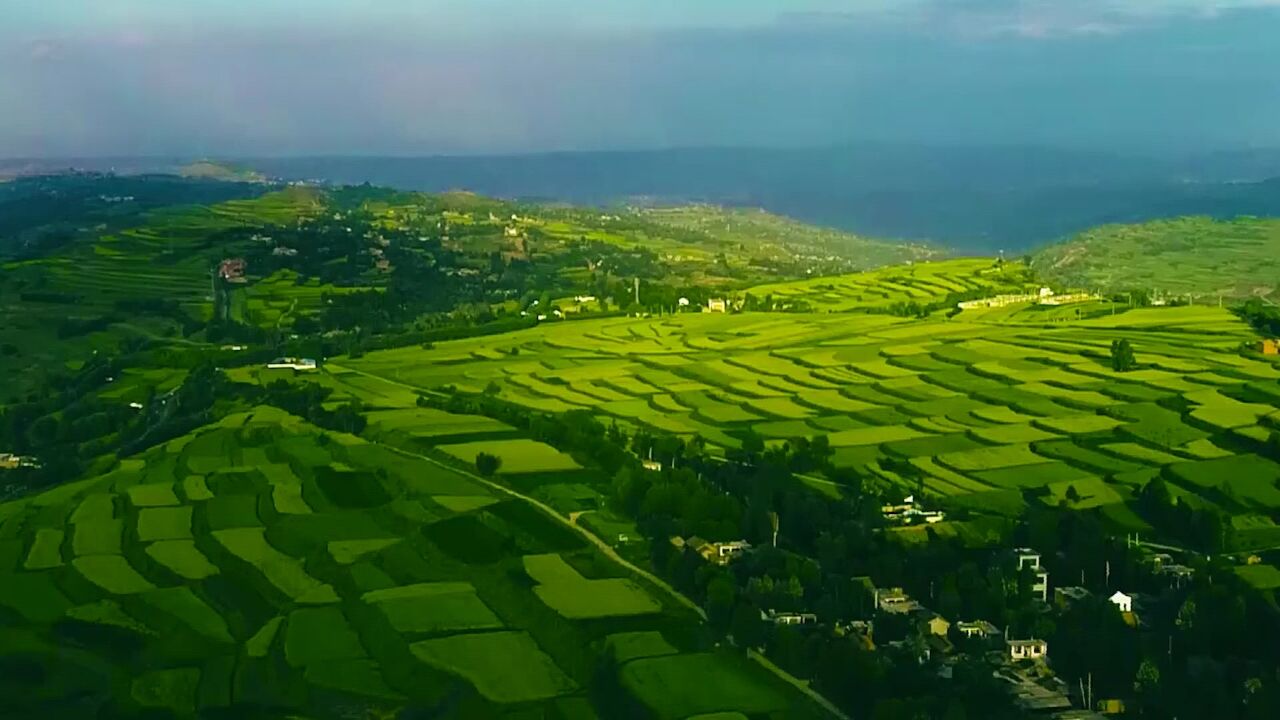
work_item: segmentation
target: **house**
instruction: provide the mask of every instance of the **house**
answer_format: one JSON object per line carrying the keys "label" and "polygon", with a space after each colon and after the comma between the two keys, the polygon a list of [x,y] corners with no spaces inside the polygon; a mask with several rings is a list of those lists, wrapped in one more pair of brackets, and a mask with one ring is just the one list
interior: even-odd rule
{"label": "house", "polygon": [[745,541],[709,542],[698,537],[694,536],[683,541],[676,547],[690,547],[706,560],[721,566],[725,565],[753,547]]}
{"label": "house", "polygon": [[663,468],[662,462],[649,459],[642,459],[641,462],[643,468],[647,470],[657,471],[661,471]]}
{"label": "house", "polygon": [[313,372],[318,370],[318,366],[316,360],[308,358],[280,357],[266,364],[268,369],[290,369],[296,372]]}
{"label": "house", "polygon": [[924,627],[927,632],[932,635],[945,638],[952,624],[942,616],[932,612],[924,623]]}
{"label": "house", "polygon": [[939,522],[946,518],[942,511],[928,511],[921,509],[912,496],[908,496],[899,504],[882,505],[882,514],[886,521],[904,525],[910,525],[918,521],[930,524]]}
{"label": "house", "polygon": [[690,303],[689,299],[686,297],[680,297],[678,300],[678,306],[682,308],[689,307]]}
{"label": "house", "polygon": [[921,606],[900,588],[890,588],[883,590],[876,590],[876,606],[880,611],[895,614],[907,614],[919,610]]}
{"label": "house", "polygon": [[1257,348],[1261,354],[1271,356],[1280,355],[1280,339],[1266,339],[1259,342]]}
{"label": "house", "polygon": [[1028,548],[1019,548],[1012,551],[1016,561],[1016,569],[1020,572],[1025,568],[1030,568],[1034,577],[1031,590],[1043,602],[1048,602],[1048,572],[1042,568],[1040,554]]}
{"label": "house", "polygon": [[778,625],[816,625],[818,621],[817,615],[813,613],[798,613],[788,612],[780,613],[774,610],[769,610],[767,615],[763,614],[763,619]]}
{"label": "house", "polygon": [[1120,591],[1117,591],[1107,599],[1113,604],[1123,613],[1129,613],[1133,612],[1133,598],[1130,596]]}
{"label": "house", "polygon": [[220,278],[226,282],[240,284],[246,282],[245,274],[247,266],[246,261],[242,258],[233,258],[229,259],[224,259],[219,265],[217,273]]}
{"label": "house", "polygon": [[596,297],[592,295],[579,295],[574,298],[576,303],[582,304],[596,301]]}
{"label": "house", "polygon": [[1055,588],[1054,596],[1056,605],[1063,609],[1067,609],[1072,605],[1088,598],[1092,595],[1086,588],[1078,586],[1068,586]]}
{"label": "house", "polygon": [[707,305],[707,311],[714,313],[723,313],[727,312],[727,303],[725,299],[721,298],[713,298],[708,300]]}
{"label": "house", "polygon": [[1193,579],[1195,572],[1192,568],[1185,565],[1173,563],[1169,563],[1160,566],[1155,573],[1159,577],[1163,578],[1173,587],[1180,588],[1184,586]]}
{"label": "house", "polygon": [[39,467],[40,463],[35,459],[30,457],[26,457],[10,453],[0,453],[0,469],[14,469],[22,467],[26,468]]}
{"label": "house", "polygon": [[985,620],[979,620],[975,621],[961,621],[956,624],[957,631],[967,639],[977,638],[983,640],[988,640],[999,636],[1000,632],[993,624]]}
{"label": "house", "polygon": [[1038,660],[1047,657],[1047,642],[1039,639],[1028,639],[1024,640],[1008,640],[1006,644],[1011,661],[1032,660]]}

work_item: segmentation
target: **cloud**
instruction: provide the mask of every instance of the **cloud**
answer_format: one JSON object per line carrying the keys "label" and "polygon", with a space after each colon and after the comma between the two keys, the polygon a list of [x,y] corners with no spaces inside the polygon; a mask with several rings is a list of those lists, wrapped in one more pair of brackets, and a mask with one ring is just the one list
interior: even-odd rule
{"label": "cloud", "polygon": [[883,26],[935,35],[977,40],[1002,37],[1038,39],[1109,35],[1162,26],[1176,20],[1212,20],[1237,11],[1280,8],[1280,0],[905,0],[888,9],[875,2],[842,11],[789,12],[780,17],[780,22],[787,25],[825,28]]}

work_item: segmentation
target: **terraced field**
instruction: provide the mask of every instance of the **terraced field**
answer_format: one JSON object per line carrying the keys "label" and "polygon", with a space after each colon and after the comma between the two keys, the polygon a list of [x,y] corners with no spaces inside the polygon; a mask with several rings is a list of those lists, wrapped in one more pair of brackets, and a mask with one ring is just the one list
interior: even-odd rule
{"label": "terraced field", "polygon": [[[813,717],[801,698],[757,667],[702,653],[696,616],[599,556],[578,533],[522,501],[508,498],[449,468],[350,436],[323,432],[278,410],[258,407],[169,442],[108,472],[0,507],[0,664],[25,678],[35,673],[67,691],[61,701],[32,695],[34,705],[70,718],[104,703],[120,712],[159,711],[186,718],[220,711],[235,717],[262,707],[313,717],[389,716],[401,708],[453,708],[449,717],[500,717],[515,709],[541,717],[596,718],[585,695],[599,654],[617,633],[642,634],[676,661],[696,662],[723,683],[723,692],[706,694],[704,702],[733,711],[764,707],[792,717]],[[423,411],[442,438],[451,416]],[[735,687],[759,688],[751,698],[739,699]],[[666,702],[641,687],[643,700]],[[457,417],[462,438],[469,420]],[[574,568],[593,567],[590,579]]]}
{"label": "terraced field", "polygon": [[[871,314],[698,314],[561,323],[501,336],[374,353],[346,362],[352,370],[422,388],[454,387],[475,392],[494,387],[505,400],[546,411],[585,409],[622,425],[703,438],[719,449],[737,447],[751,431],[775,442],[794,437],[829,436],[837,462],[953,505],[1017,511],[1023,500],[1059,504],[1073,486],[1079,508],[1097,508],[1123,526],[1141,522],[1123,506],[1151,477],[1163,476],[1191,501],[1219,506],[1235,516],[1252,518],[1236,537],[1245,545],[1275,542],[1274,526],[1266,517],[1280,507],[1274,446],[1280,426],[1280,365],[1239,350],[1252,333],[1224,309],[1195,307],[1139,309],[1085,319],[1034,324],[1037,310],[1023,305],[992,319],[984,310],[918,320]],[[1141,366],[1119,374],[1110,367],[1109,345],[1117,337],[1131,341]],[[860,287],[860,278],[841,286]]]}

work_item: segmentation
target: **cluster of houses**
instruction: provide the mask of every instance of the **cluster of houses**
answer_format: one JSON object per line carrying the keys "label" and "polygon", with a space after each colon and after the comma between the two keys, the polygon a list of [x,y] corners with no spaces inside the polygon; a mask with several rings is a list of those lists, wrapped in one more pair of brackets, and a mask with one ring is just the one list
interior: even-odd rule
{"label": "cluster of houses", "polygon": [[689,548],[696,552],[707,561],[715,565],[725,566],[752,548],[751,544],[743,540],[712,542],[696,536],[687,538],[671,537],[670,543],[677,548]]}
{"label": "cluster of houses", "polygon": [[1055,306],[1092,301],[1098,299],[1099,295],[1088,293],[1075,293],[1057,294],[1049,287],[1041,287],[1037,293],[1005,294],[974,300],[958,302],[959,309],[997,308],[1020,303],[1032,303]]}
{"label": "cluster of houses", "polygon": [[945,513],[937,510],[924,510],[916,501],[913,495],[906,497],[900,504],[889,504],[882,506],[881,511],[886,522],[897,525],[911,525],[921,523],[931,524],[939,522],[945,519]]}

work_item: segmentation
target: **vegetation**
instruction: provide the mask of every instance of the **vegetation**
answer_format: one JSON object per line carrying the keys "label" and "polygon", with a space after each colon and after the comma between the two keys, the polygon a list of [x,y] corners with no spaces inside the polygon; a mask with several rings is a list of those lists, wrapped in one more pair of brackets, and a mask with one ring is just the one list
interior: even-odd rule
{"label": "vegetation", "polygon": [[[23,322],[0,326],[1,361],[20,379],[0,396],[0,451],[17,453],[0,472],[0,653],[5,714],[369,717],[826,717],[823,701],[856,718],[1022,717],[992,646],[951,632],[945,642],[908,617],[877,611],[878,589],[899,587],[947,620],[987,620],[1014,636],[1048,639],[1051,669],[1072,687],[1084,681],[1149,717],[1270,717],[1280,710],[1276,647],[1254,640],[1279,633],[1280,367],[1256,342],[1273,328],[1274,309],[1261,299],[1230,309],[1107,297],[1034,305],[1043,281],[1025,261],[936,259],[929,248],[873,243],[755,213],[702,207],[618,213],[518,205],[464,195],[427,196],[366,188],[253,187],[222,203],[143,212],[66,242],[30,246],[0,274],[0,309]],[[1006,550],[1034,546],[1057,587],[1080,582],[1092,597],[1045,606]],[[901,523],[882,511],[907,497],[946,516]],[[1138,622],[1104,599],[1118,587],[1143,597]],[[809,276],[901,256],[913,262],[855,274]],[[209,272],[228,256],[247,259],[246,282]],[[277,357],[317,359],[315,369],[268,368]],[[744,541],[752,548],[721,562],[715,542]],[[60,692],[9,692],[19,682]],[[1177,558],[1157,558],[1134,535]],[[779,237],[806,252],[782,254]]]}

